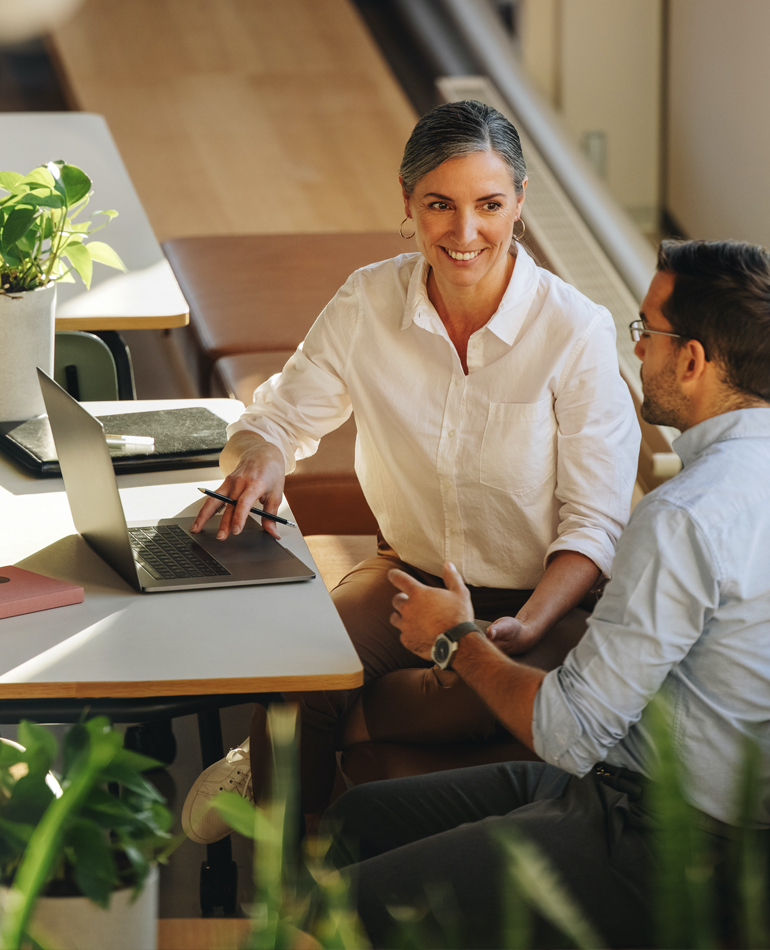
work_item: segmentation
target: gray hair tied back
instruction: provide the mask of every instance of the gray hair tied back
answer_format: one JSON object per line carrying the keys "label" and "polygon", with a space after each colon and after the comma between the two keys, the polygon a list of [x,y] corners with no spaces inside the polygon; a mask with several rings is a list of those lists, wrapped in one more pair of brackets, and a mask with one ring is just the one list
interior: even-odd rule
{"label": "gray hair tied back", "polygon": [[526,167],[517,130],[505,116],[493,108],[473,99],[443,104],[423,115],[414,128],[405,148],[400,170],[404,189],[411,196],[418,181],[445,161],[481,151],[493,151],[506,163],[510,170],[516,193],[521,195],[526,174]]}

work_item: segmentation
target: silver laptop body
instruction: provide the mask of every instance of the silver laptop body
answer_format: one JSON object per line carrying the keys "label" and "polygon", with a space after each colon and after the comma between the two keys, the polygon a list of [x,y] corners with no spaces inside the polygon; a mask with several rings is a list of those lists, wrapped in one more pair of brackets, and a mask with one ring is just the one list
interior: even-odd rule
{"label": "silver laptop body", "polygon": [[296,557],[265,532],[253,518],[248,518],[243,532],[224,541],[216,541],[219,518],[212,519],[200,534],[194,535],[189,530],[195,518],[176,518],[127,524],[102,424],[38,367],[38,374],[75,527],[92,549],[132,586],[141,592],[153,592],[291,582],[313,579],[316,575]]}

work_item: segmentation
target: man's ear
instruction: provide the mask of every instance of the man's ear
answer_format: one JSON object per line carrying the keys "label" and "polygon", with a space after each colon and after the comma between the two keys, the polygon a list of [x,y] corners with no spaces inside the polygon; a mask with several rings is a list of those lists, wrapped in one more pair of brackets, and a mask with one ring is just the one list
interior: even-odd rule
{"label": "man's ear", "polygon": [[686,341],[680,349],[677,359],[677,368],[680,381],[685,384],[690,383],[697,383],[709,369],[709,363],[706,359],[705,349],[699,341],[691,339]]}

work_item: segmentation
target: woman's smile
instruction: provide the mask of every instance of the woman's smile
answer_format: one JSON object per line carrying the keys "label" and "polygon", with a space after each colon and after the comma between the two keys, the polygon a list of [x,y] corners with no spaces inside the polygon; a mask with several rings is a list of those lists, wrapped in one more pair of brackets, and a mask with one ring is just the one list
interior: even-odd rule
{"label": "woman's smile", "polygon": [[474,260],[476,258],[482,253],[483,249],[463,252],[461,251],[456,251],[446,247],[442,248],[454,261],[463,262]]}

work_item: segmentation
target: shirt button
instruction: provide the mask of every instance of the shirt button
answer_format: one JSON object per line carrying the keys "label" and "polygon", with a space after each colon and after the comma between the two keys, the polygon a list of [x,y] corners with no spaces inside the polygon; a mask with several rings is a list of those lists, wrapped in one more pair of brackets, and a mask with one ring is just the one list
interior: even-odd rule
{"label": "shirt button", "polygon": [[448,436],[450,439],[455,437],[455,431],[454,429],[450,429],[448,433]]}
{"label": "shirt button", "polygon": [[454,383],[455,387],[461,386],[463,381],[459,378],[457,378]]}

